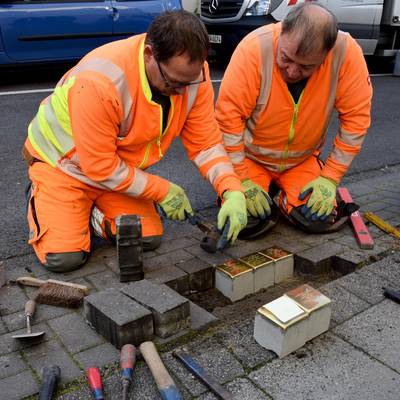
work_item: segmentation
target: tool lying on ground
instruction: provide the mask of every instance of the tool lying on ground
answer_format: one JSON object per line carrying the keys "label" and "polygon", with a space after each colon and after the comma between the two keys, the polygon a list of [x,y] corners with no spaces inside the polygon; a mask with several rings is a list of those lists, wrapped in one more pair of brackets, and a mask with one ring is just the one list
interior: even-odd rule
{"label": "tool lying on ground", "polygon": [[191,224],[198,227],[206,236],[202,240],[200,247],[204,250],[209,253],[215,253],[216,251],[220,251],[224,249],[228,246],[229,242],[227,239],[228,232],[230,227],[229,220],[225,225],[222,231],[218,230],[216,226],[211,223],[205,221],[196,215],[186,215],[190,223]]}
{"label": "tool lying on ground", "polygon": [[34,301],[39,303],[72,308],[78,308],[82,303],[84,296],[88,294],[89,290],[86,286],[78,284],[49,279],[50,280],[43,280],[31,277],[20,277],[16,279],[17,283],[27,286],[40,287]]}
{"label": "tool lying on ground", "polygon": [[[354,212],[350,213],[350,219],[356,239],[361,249],[373,249],[374,245],[374,241],[367,228],[358,209],[358,205]],[[351,196],[347,188],[342,187],[337,188],[337,192],[344,204],[354,204]]]}
{"label": "tool lying on ground", "polygon": [[139,348],[141,353],[147,364],[152,374],[157,386],[161,396],[162,400],[182,400],[183,398],[180,393],[173,380],[166,369],[159,355],[153,342],[148,341],[141,344]]}
{"label": "tool lying on ground", "polygon": [[144,278],[143,263],[143,251],[142,230],[140,218],[136,215],[121,215],[116,218],[116,234],[117,256],[120,273],[120,282],[128,282],[141,280]]}
{"label": "tool lying on ground", "polygon": [[174,351],[173,356],[181,361],[185,367],[199,379],[219,398],[223,400],[234,400],[233,394],[231,393],[222,386],[199,365],[189,354],[183,351]]}
{"label": "tool lying on ground", "polygon": [[15,335],[11,336],[15,339],[26,339],[35,338],[44,335],[45,333],[44,331],[32,333],[31,326],[31,320],[35,312],[36,304],[34,300],[28,300],[25,305],[25,313],[27,329],[27,333],[23,334]]}
{"label": "tool lying on ground", "polygon": [[92,393],[95,400],[104,400],[103,387],[103,385],[101,375],[99,369],[95,367],[92,367],[87,369],[87,378],[89,387]]}
{"label": "tool lying on ground", "polygon": [[123,389],[122,398],[124,400],[128,400],[128,392],[129,386],[132,381],[133,372],[133,368],[135,364],[136,354],[136,347],[130,344],[126,344],[121,348],[120,360],[120,364],[122,371],[122,391]]}
{"label": "tool lying on ground", "polygon": [[39,391],[38,400],[52,400],[53,396],[57,389],[58,382],[61,374],[60,367],[56,365],[50,365],[52,366],[47,366],[43,368],[42,373],[42,384]]}
{"label": "tool lying on ground", "polygon": [[372,212],[365,212],[364,215],[365,218],[376,226],[383,231],[396,237],[400,239],[400,230],[397,229],[388,223],[383,220]]}
{"label": "tool lying on ground", "polygon": [[396,290],[389,288],[382,287],[384,288],[382,288],[384,291],[384,296],[400,304],[400,290]]}

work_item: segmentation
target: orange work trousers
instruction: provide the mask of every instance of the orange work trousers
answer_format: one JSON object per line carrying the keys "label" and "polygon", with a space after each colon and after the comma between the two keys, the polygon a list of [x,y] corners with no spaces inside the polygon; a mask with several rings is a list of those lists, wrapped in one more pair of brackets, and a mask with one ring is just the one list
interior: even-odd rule
{"label": "orange work trousers", "polygon": [[92,207],[96,206],[104,215],[104,219],[111,228],[111,232],[115,235],[116,231],[115,224],[115,219],[118,215],[129,214],[135,214],[140,216],[142,225],[142,233],[143,237],[162,235],[163,230],[160,218],[153,201],[133,198],[127,195],[95,188],[73,178],[43,162],[35,162],[29,168],[29,174],[32,184],[31,194],[28,206],[29,242],[33,247],[40,261],[45,264],[47,253],[75,252],[80,251],[90,252],[90,229],[89,225]]}
{"label": "orange work trousers", "polygon": [[279,205],[282,211],[289,215],[293,207],[297,207],[306,203],[308,198],[301,200],[298,199],[301,190],[306,184],[320,176],[321,171],[324,164],[318,157],[317,155],[313,155],[300,164],[288,170],[281,173],[273,172],[268,170],[261,164],[246,158],[245,161],[249,174],[248,178],[250,179],[268,191],[270,185],[272,181],[278,185],[282,191],[279,200]]}

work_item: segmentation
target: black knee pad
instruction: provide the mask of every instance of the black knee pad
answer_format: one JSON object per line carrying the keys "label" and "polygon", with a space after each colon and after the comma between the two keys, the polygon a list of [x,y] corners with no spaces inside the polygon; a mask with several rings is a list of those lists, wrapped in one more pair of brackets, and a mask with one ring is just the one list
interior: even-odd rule
{"label": "black knee pad", "polygon": [[153,235],[155,236],[151,236],[143,237],[142,239],[143,247],[143,251],[151,251],[157,249],[161,244],[162,239],[162,235]]}
{"label": "black knee pad", "polygon": [[52,253],[47,254],[45,267],[49,270],[53,272],[66,272],[74,270],[80,267],[87,261],[88,257],[88,253],[81,251],[76,252]]}
{"label": "black knee pad", "polygon": [[265,219],[261,219],[252,217],[253,216],[248,216],[248,222],[245,228],[242,229],[237,237],[241,240],[250,240],[255,239],[263,235],[274,227],[278,223],[280,213],[278,208],[274,203],[271,207],[271,212],[270,216]]}

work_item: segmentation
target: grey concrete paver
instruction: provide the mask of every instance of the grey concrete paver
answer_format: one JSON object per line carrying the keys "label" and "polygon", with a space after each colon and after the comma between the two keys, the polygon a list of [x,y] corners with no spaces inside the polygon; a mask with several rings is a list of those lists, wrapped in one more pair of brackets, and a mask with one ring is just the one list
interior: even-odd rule
{"label": "grey concrete paver", "polygon": [[25,276],[31,276],[40,277],[40,276],[48,273],[48,271],[45,267],[41,265],[36,256],[33,252],[24,256],[15,257],[5,260],[6,276],[6,280],[14,280],[18,277]]}
{"label": "grey concrete paver", "polygon": [[6,315],[11,314],[24,309],[25,304],[28,299],[21,287],[8,285],[1,288],[0,293],[0,313],[2,316]]}
{"label": "grey concrete paver", "polygon": [[202,260],[211,265],[219,265],[232,258],[229,254],[218,252],[214,254],[211,254],[206,252],[202,249],[201,249],[199,244],[195,245],[194,245],[187,248],[186,251],[191,254],[192,259],[194,255],[195,256],[201,260]]}
{"label": "grey concrete paver", "polygon": [[93,284],[96,289],[101,290],[112,288],[114,288],[118,289],[124,286],[125,284],[120,282],[119,277],[117,274],[109,270],[107,270],[88,276],[87,279]]}
{"label": "grey concrete paver", "polygon": [[[175,266],[166,266],[159,269],[149,272],[145,274],[145,279],[157,284],[164,284],[174,290],[183,295],[189,293],[189,275],[181,269]],[[187,262],[184,262],[177,265],[183,265]]]}
{"label": "grey concrete paver", "polygon": [[0,380],[9,376],[15,375],[27,369],[28,369],[28,365],[24,361],[19,352],[15,352],[0,356]]}
{"label": "grey concrete paver", "polygon": [[0,316],[0,335],[1,335],[8,332],[8,331],[5,324]]}
{"label": "grey concrete paver", "polygon": [[365,269],[366,271],[370,271],[383,277],[390,281],[393,286],[398,288],[400,285],[400,270],[399,266],[400,262],[400,255],[397,253],[395,253],[377,262],[367,266]]}
{"label": "grey concrete paver", "polygon": [[328,333],[307,344],[300,353],[290,355],[282,359],[276,359],[249,375],[250,379],[266,391],[275,400],[298,400],[302,399],[313,400],[375,400],[379,399],[392,400],[398,399],[398,390],[400,383],[400,375],[376,360],[371,359],[368,355],[358,350],[338,337]]}
{"label": "grey concrete paver", "polygon": [[10,400],[20,400],[25,397],[37,393],[39,389],[39,384],[35,379],[31,371],[25,371],[21,373],[0,380],[0,392],[3,399]]}
{"label": "grey concrete paver", "polygon": [[348,341],[356,347],[361,349],[383,363],[394,369],[400,373],[400,361],[397,350],[400,349],[400,306],[391,300],[384,300],[384,301],[356,316],[350,320],[335,328],[333,332]]}
{"label": "grey concrete paver", "polygon": [[189,283],[189,287],[191,291],[201,291],[210,289],[214,287],[214,271],[213,267],[209,264],[197,258],[193,258],[185,262],[177,264],[177,267],[183,271],[188,274]]}
{"label": "grey concrete paver", "polygon": [[159,248],[156,249],[156,253],[162,255],[178,249],[184,249],[198,243],[199,242],[195,239],[184,237],[182,238],[173,239],[167,240],[163,240]]}
{"label": "grey concrete paver", "polygon": [[150,272],[162,268],[165,266],[172,265],[189,260],[193,257],[190,253],[182,249],[177,250],[173,251],[166,254],[153,257],[148,260],[144,263],[144,272]]}
{"label": "grey concrete paver", "polygon": [[114,346],[109,343],[105,343],[100,345],[78,353],[74,356],[80,365],[85,369],[96,366],[96,367],[100,368],[106,365],[110,364],[119,360],[119,352]]}

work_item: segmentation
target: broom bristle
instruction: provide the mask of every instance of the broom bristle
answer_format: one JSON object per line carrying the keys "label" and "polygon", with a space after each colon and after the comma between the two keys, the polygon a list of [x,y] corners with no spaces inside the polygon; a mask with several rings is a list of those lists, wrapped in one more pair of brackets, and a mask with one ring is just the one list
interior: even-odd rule
{"label": "broom bristle", "polygon": [[44,283],[39,289],[35,299],[36,303],[73,308],[78,308],[82,303],[85,294],[81,289],[65,286],[53,283]]}

